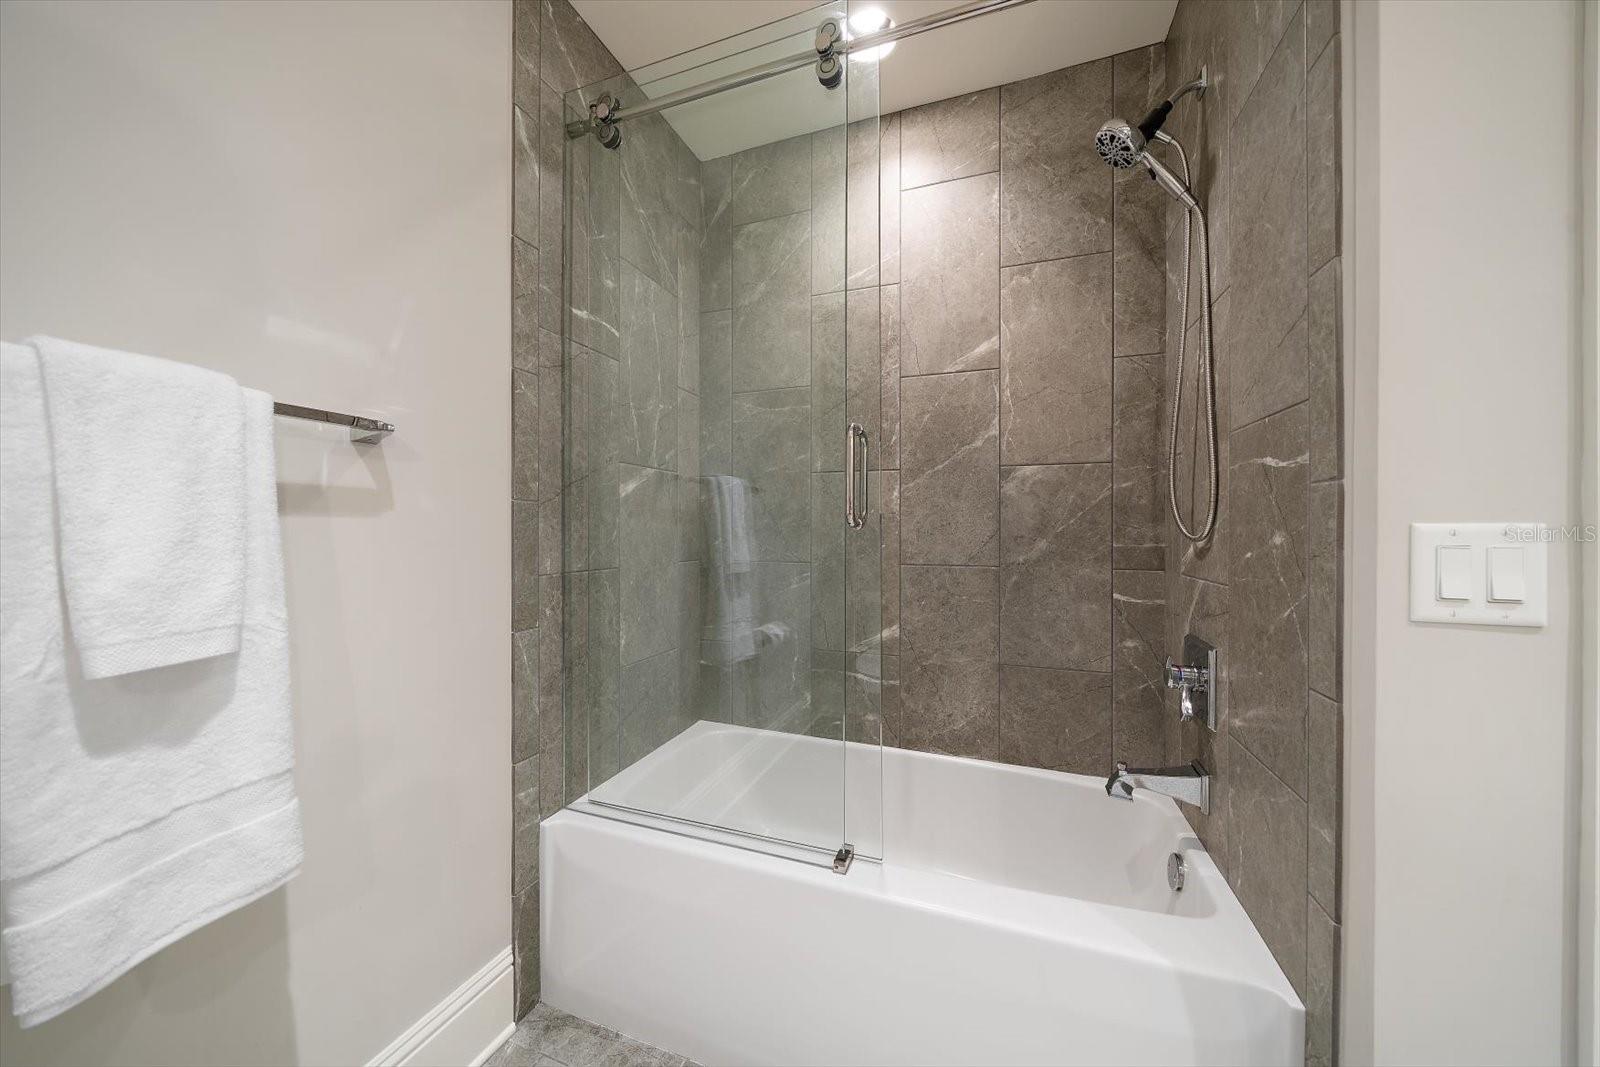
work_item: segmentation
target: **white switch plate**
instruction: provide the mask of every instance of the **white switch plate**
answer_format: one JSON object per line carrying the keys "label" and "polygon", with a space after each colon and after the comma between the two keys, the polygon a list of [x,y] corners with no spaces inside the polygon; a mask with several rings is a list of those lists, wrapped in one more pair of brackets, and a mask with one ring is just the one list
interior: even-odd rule
{"label": "white switch plate", "polygon": [[[1410,617],[1412,621],[1454,624],[1541,627],[1547,625],[1547,526],[1539,523],[1501,523],[1413,523],[1410,528]],[[1517,548],[1522,550],[1525,597],[1521,603],[1502,603],[1489,601],[1489,549]],[[1464,600],[1442,600],[1438,574],[1439,548],[1462,545],[1470,551],[1468,597]]]}

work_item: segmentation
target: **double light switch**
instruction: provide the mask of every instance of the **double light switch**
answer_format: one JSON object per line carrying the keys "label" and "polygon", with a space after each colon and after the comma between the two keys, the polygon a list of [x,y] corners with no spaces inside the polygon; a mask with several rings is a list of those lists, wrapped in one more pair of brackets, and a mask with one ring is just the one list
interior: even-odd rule
{"label": "double light switch", "polygon": [[1539,626],[1546,625],[1546,600],[1547,530],[1542,524],[1498,523],[1418,524],[1411,525],[1411,620],[1418,621],[1486,625]]}

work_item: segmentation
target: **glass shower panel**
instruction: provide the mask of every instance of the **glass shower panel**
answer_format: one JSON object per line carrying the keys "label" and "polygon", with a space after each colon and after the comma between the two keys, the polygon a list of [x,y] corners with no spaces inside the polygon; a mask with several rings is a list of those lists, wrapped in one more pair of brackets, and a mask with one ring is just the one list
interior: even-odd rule
{"label": "glass shower panel", "polygon": [[631,118],[651,100],[811,48],[822,19],[846,14],[842,5],[815,11],[566,95],[566,121],[587,124],[597,103],[623,116],[603,139],[587,132],[567,141],[564,550],[563,635],[567,661],[568,783],[585,805],[741,835],[828,861],[843,842],[879,856],[880,509],[870,506],[862,529],[845,526],[847,426],[854,420],[870,435],[858,491],[881,500],[884,476],[878,439],[878,145],[876,61],[848,62],[844,86],[822,87],[813,65]]}

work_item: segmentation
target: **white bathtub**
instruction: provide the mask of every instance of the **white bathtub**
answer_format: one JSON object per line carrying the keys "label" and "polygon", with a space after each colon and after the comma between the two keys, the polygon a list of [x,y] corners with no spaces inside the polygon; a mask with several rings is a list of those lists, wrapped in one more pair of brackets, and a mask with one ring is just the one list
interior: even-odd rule
{"label": "white bathtub", "polygon": [[[882,755],[882,864],[858,859],[847,873],[572,809],[546,819],[541,836],[541,997],[552,1005],[706,1064],[1300,1064],[1304,1009],[1220,874],[1171,801],[1144,794],[1130,804],[1109,799],[1098,779],[885,748]],[[727,811],[768,811],[774,836],[800,835],[809,811],[838,813],[839,803],[796,804],[809,780],[839,786],[840,744],[701,722],[607,784],[605,796],[708,822]],[[868,766],[875,801],[878,750],[852,746],[852,810],[859,836],[879,830],[860,821]],[[1167,888],[1167,858],[1176,850],[1185,858],[1188,879],[1181,893]]]}

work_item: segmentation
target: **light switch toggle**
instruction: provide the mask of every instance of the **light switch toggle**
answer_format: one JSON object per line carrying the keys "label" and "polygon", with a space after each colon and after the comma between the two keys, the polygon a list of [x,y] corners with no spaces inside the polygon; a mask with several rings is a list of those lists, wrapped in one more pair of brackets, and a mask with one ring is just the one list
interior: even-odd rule
{"label": "light switch toggle", "polygon": [[1471,598],[1471,547],[1462,545],[1442,545],[1436,549],[1437,600],[1466,601]]}
{"label": "light switch toggle", "polygon": [[1522,603],[1526,598],[1526,585],[1524,573],[1524,549],[1520,547],[1492,547],[1487,550],[1488,562],[1488,599],[1493,602],[1506,603]]}

